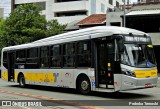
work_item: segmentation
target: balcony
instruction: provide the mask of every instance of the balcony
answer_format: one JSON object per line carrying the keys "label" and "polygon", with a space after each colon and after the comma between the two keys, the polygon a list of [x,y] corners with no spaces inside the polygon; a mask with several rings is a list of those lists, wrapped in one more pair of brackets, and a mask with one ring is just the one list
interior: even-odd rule
{"label": "balcony", "polygon": [[88,10],[89,8],[89,1],[73,1],[69,2],[58,2],[53,4],[52,7],[52,11],[54,12],[58,12],[73,11]]}

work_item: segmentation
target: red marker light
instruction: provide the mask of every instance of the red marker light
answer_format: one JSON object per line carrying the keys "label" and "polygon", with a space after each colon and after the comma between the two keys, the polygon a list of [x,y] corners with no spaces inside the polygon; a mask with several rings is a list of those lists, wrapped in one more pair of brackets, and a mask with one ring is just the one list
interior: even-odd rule
{"label": "red marker light", "polygon": [[117,86],[118,86],[118,82],[114,82],[114,85]]}
{"label": "red marker light", "polygon": [[112,74],[108,73],[108,77],[112,76],[110,75]]}

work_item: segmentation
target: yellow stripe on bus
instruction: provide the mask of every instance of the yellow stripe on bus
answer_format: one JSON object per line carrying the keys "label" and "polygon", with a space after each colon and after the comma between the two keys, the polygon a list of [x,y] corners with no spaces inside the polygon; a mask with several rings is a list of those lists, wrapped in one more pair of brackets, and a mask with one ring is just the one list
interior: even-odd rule
{"label": "yellow stripe on bus", "polygon": [[39,82],[54,82],[55,80],[55,75],[54,77],[53,73],[41,73],[35,72],[37,73],[33,72],[34,73],[30,72],[26,72],[24,73],[25,79],[26,81],[30,81]]}
{"label": "yellow stripe on bus", "polygon": [[8,80],[8,72],[2,72],[1,78],[4,80]]}
{"label": "yellow stripe on bus", "polygon": [[155,77],[157,76],[157,69],[153,69],[155,70],[134,70],[135,74],[137,78],[142,78]]}

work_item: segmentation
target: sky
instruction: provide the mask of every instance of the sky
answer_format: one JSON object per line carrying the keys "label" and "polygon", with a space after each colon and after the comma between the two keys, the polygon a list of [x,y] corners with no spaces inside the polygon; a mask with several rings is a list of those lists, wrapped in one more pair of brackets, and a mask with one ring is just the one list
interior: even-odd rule
{"label": "sky", "polygon": [[[9,14],[11,11],[11,5],[10,7],[11,3],[11,0],[0,0],[0,8],[4,8],[4,16],[5,18],[9,16]],[[132,4],[134,2],[137,2],[137,0],[131,0]],[[126,1],[127,1],[128,0],[126,0]]]}

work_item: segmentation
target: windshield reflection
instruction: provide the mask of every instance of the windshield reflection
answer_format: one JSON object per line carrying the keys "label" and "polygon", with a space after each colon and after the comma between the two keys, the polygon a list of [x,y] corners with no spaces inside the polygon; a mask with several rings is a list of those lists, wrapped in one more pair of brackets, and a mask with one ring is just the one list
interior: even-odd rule
{"label": "windshield reflection", "polygon": [[121,55],[121,62],[124,64],[137,67],[155,67],[156,65],[156,64],[153,51],[153,47],[150,45],[134,44],[125,44],[125,49],[123,53]]}

